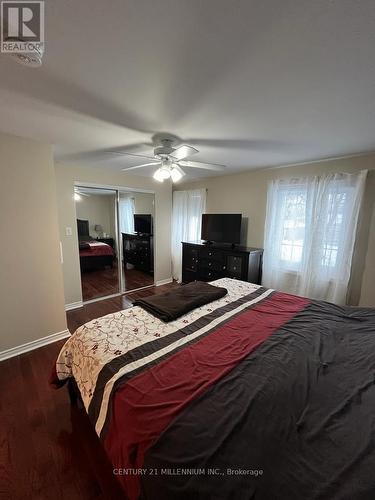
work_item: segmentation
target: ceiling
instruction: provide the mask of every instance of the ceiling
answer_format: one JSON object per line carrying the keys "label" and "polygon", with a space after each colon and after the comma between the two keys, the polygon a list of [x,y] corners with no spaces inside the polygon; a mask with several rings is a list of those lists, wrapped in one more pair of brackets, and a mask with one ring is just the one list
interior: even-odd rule
{"label": "ceiling", "polygon": [[[0,130],[54,144],[56,159],[121,169],[138,163],[134,158],[110,158],[103,151],[150,140],[152,133],[163,131],[176,134],[200,150],[193,160],[227,164],[227,173],[375,150],[375,0],[116,0],[106,2],[95,0],[47,0],[46,5],[46,49],[43,66],[37,70],[21,66],[5,55],[0,55]],[[190,169],[189,177],[211,175],[207,170]],[[133,173],[149,175],[150,171],[145,168]]]}

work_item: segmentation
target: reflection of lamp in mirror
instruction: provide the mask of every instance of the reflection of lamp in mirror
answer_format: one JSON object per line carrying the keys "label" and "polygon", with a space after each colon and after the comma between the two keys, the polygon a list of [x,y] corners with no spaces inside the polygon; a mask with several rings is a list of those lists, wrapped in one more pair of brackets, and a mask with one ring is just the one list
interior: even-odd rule
{"label": "reflection of lamp in mirror", "polygon": [[99,237],[103,237],[103,229],[102,225],[98,224],[97,223],[94,227],[94,228],[97,233]]}

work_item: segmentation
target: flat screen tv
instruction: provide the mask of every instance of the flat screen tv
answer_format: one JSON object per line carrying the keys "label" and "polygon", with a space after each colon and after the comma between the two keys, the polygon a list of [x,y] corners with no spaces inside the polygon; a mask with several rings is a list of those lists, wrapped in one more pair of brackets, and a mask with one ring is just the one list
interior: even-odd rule
{"label": "flat screen tv", "polygon": [[147,234],[152,234],[152,216],[149,214],[134,214],[134,230],[136,233]]}
{"label": "flat screen tv", "polygon": [[229,243],[233,244],[240,243],[241,224],[242,214],[202,214],[202,220],[201,239],[206,241],[222,243]]}

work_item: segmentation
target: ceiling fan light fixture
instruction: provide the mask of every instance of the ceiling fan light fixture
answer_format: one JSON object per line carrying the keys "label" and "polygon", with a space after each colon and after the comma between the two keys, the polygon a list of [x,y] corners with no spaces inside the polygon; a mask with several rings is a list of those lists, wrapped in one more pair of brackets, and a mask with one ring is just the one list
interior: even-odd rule
{"label": "ceiling fan light fixture", "polygon": [[171,174],[170,173],[169,169],[166,167],[160,167],[160,168],[156,170],[153,176],[153,178],[159,182],[162,182],[170,177]]}
{"label": "ceiling fan light fixture", "polygon": [[164,165],[158,170],[160,170],[160,174],[163,178],[163,180],[169,179],[171,175],[171,171],[169,166],[164,166]]}
{"label": "ceiling fan light fixture", "polygon": [[156,181],[161,182],[165,181],[164,180],[160,173],[160,168],[158,169],[154,172],[153,177]]}
{"label": "ceiling fan light fixture", "polygon": [[[142,143],[128,146],[129,150],[107,151],[107,153],[119,156],[132,156],[147,159],[148,163],[142,163],[132,166],[121,169],[127,171],[151,166],[155,166],[156,170],[153,175],[154,179],[160,182],[170,178],[174,182],[180,181],[182,177],[186,175],[184,170],[180,167],[196,168],[204,170],[219,171],[223,171],[226,167],[223,165],[198,161],[191,161],[189,157],[200,152],[196,148],[187,144],[181,144],[181,140],[176,136],[166,133],[157,133],[152,136],[152,143]],[[134,153],[134,150],[138,151],[140,146],[142,147],[142,152],[145,147],[153,146],[153,151],[150,155]]]}
{"label": "ceiling fan light fixture", "polygon": [[181,180],[184,174],[183,171],[175,166],[173,166],[170,173],[171,178],[173,182],[177,182]]}

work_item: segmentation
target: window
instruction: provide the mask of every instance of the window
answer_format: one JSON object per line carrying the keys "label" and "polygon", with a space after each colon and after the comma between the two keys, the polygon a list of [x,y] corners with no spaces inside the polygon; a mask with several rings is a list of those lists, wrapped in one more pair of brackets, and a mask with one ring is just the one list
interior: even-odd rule
{"label": "window", "polygon": [[305,228],[306,191],[302,188],[295,188],[290,191],[280,190],[279,195],[279,212],[282,219],[282,233],[280,241],[280,259],[285,265],[290,264],[293,268],[293,265],[301,262],[302,258]]}
{"label": "window", "polygon": [[267,286],[310,297],[328,300],[339,303],[345,303],[347,288],[350,276],[351,264],[359,211],[364,188],[367,170],[354,174],[335,174],[312,178],[273,181],[269,186],[267,204],[267,212],[265,230],[265,247],[263,273],[263,282]]}
{"label": "window", "polygon": [[322,243],[320,266],[334,268],[337,262],[338,254],[340,248],[341,236],[343,232],[344,217],[346,204],[350,203],[351,191],[355,188],[347,188],[347,189],[337,193],[328,193],[327,203],[325,209],[325,213],[326,219],[325,224],[327,228]]}
{"label": "window", "polygon": [[181,282],[182,274],[182,241],[193,241],[200,240],[201,234],[201,224],[202,214],[205,210],[206,196],[206,189],[197,189],[199,190],[177,191],[173,192],[172,228],[172,273],[174,278]]}

